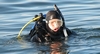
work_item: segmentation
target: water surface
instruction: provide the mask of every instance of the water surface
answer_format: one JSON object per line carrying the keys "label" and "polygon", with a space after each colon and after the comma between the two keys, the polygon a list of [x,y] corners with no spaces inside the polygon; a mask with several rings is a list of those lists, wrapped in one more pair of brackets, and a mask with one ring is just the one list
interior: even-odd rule
{"label": "water surface", "polygon": [[[100,32],[99,34],[100,30],[100,1],[98,0],[68,0],[70,1],[64,0],[56,0],[58,1],[50,0],[35,0],[37,1],[29,0],[0,0],[0,50],[0,54],[23,54],[21,53],[28,54],[38,54],[38,50],[36,50],[35,44],[31,43],[27,41],[20,41],[16,39],[18,33],[23,26],[25,24],[34,17],[34,15],[41,13],[46,14],[49,10],[53,10],[53,4],[57,4],[57,5],[61,11],[65,19],[66,27],[67,27],[73,31],[77,33],[77,35],[73,35],[69,37],[68,42],[64,43],[70,47],[66,48],[68,47],[65,48],[69,51],[69,54],[100,54]],[[23,31],[22,36],[26,36],[29,32],[31,28],[33,23],[32,23]],[[41,46],[46,48],[44,49],[48,49],[48,47],[47,46]]]}

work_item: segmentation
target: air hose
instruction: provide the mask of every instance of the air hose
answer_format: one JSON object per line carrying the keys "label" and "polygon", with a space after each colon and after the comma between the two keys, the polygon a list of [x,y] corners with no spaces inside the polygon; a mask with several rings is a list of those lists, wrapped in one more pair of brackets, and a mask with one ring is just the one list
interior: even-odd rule
{"label": "air hose", "polygon": [[18,34],[17,38],[20,39],[21,39],[21,36],[20,36],[23,30],[32,22],[36,21],[41,17],[39,16],[37,17],[32,19],[23,26]]}

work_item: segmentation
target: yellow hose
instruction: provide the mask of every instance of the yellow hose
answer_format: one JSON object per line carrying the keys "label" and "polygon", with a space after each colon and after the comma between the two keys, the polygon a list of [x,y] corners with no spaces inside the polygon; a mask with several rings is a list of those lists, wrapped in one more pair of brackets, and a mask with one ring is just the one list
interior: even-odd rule
{"label": "yellow hose", "polygon": [[27,23],[23,26],[18,34],[17,38],[20,39],[21,39],[21,36],[20,36],[22,32],[25,28],[27,26],[32,22],[36,21],[41,17],[39,16],[35,18],[34,18]]}

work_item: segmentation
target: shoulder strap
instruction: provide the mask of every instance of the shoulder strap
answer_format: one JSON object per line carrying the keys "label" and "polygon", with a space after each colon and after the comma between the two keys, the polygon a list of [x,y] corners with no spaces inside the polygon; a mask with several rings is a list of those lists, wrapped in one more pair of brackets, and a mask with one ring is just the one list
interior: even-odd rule
{"label": "shoulder strap", "polygon": [[67,30],[64,26],[63,31],[65,38],[66,41],[68,39],[68,35],[69,35]]}
{"label": "shoulder strap", "polygon": [[65,38],[66,37],[68,36],[66,29],[65,27],[63,30]]}

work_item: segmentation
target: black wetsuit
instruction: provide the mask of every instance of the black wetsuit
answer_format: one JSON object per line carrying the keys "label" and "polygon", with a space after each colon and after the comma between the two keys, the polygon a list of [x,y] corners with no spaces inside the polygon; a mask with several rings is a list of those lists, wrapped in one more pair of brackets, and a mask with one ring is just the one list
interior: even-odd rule
{"label": "black wetsuit", "polygon": [[34,28],[30,31],[29,36],[30,36],[30,40],[33,42],[40,42],[53,41],[60,41],[65,39],[65,35],[63,31],[64,28],[65,28],[67,33],[65,33],[69,36],[71,33],[71,32],[68,28],[64,27],[61,27],[58,31],[59,32],[54,32],[50,30],[50,29],[46,24],[45,22],[37,22]]}
{"label": "black wetsuit", "polygon": [[[54,10],[51,10],[46,14],[46,17],[44,17],[41,15],[41,18],[36,22],[36,24],[35,24],[35,28],[32,29],[32,30],[30,31],[29,35],[31,38],[30,39],[31,41],[33,41],[33,42],[46,42],[46,41],[57,41],[57,40],[64,40],[66,36],[66,33],[68,37],[71,34],[71,31],[68,28],[65,27],[64,19],[60,15],[57,11]],[[54,32],[48,26],[49,20],[51,20],[51,19],[58,19],[63,21],[63,24],[57,32]],[[43,21],[44,18],[46,21]],[[66,30],[66,32],[64,32]],[[64,31],[63,31],[64,30]]]}

